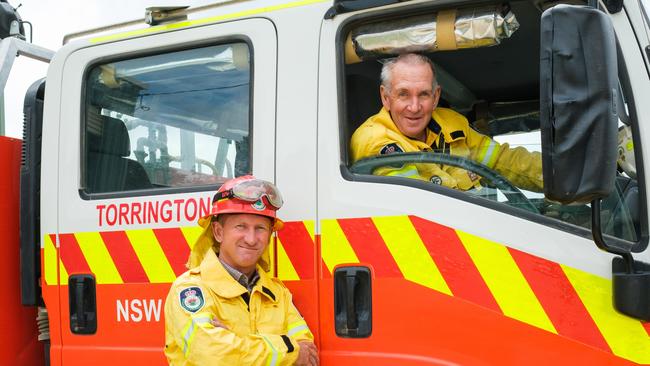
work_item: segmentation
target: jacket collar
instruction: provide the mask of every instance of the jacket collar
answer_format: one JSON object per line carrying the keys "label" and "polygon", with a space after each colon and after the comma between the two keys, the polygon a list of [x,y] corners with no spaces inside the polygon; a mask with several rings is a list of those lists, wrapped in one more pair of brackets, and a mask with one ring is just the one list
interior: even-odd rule
{"label": "jacket collar", "polygon": [[[459,123],[464,117],[450,109],[439,107],[432,112],[431,120],[427,126],[427,133],[426,140],[423,144],[430,147],[437,139],[440,134],[444,135],[444,139],[447,143],[466,138],[465,133],[458,127]],[[379,123],[386,128],[396,133],[411,139],[413,139],[402,134],[397,127],[388,111],[383,106],[379,113],[375,116],[374,121]]]}
{"label": "jacket collar", "polygon": [[[230,275],[219,260],[214,250],[210,249],[206,254],[200,266],[192,271],[195,273],[199,272],[202,280],[209,289],[221,297],[228,298],[232,298],[240,296],[249,291]],[[258,263],[257,270],[260,277],[253,289],[253,292],[258,291],[270,300],[276,303],[277,295],[272,291],[275,287],[270,277]]]}
{"label": "jacket collar", "polygon": [[[389,113],[383,106],[380,111],[376,116],[375,121],[379,123],[386,128],[396,133],[412,140],[417,141],[417,140],[403,134],[398,128]],[[419,141],[420,143],[425,144],[428,148],[436,139],[441,130],[441,126],[432,118],[428,124],[426,140],[425,142]]]}

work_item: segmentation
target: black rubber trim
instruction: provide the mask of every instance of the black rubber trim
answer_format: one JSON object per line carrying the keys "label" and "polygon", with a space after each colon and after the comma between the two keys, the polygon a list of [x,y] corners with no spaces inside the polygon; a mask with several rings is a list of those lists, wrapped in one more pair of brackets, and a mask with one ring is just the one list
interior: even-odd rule
{"label": "black rubber trim", "polygon": [[[255,80],[255,50],[252,39],[245,35],[238,34],[234,35],[219,36],[208,39],[189,42],[181,44],[175,44],[156,49],[149,49],[140,53],[119,54],[115,57],[98,58],[88,63],[84,71],[81,92],[82,97],[80,107],[81,134],[80,139],[80,175],[81,183],[78,192],[81,199],[87,201],[133,197],[140,197],[209,191],[215,191],[222,185],[216,184],[182,187],[161,187],[138,190],[127,190],[116,192],[86,192],[86,118],[85,114],[86,110],[87,81],[89,73],[94,67],[111,62],[117,62],[155,55],[159,55],[193,49],[242,42],[248,46],[250,63],[249,112],[249,159],[252,171],[254,142],[252,138],[254,134],[253,115]],[[127,42],[139,37],[122,40]]]}
{"label": "black rubber trim", "polygon": [[350,0],[344,1],[336,0],[334,4],[326,13],[324,17],[326,19],[332,19],[337,15],[359,10],[393,4],[399,2],[399,0]]}
{"label": "black rubber trim", "polygon": [[436,134],[438,134],[441,132],[442,128],[439,123],[432,118],[428,124],[428,126],[427,126],[430,130]]}
{"label": "black rubber trim", "polygon": [[247,306],[247,310],[250,311],[250,306],[249,301],[250,303],[250,296],[248,292],[241,294],[242,299],[243,299]]}
{"label": "black rubber trim", "polygon": [[[637,171],[637,182],[639,190],[640,228],[639,236],[632,246],[631,253],[640,253],[646,250],[648,246],[648,239],[650,236],[650,229],[648,226],[648,216],[647,197],[644,166],[644,158],[642,152],[643,141],[641,139],[641,133],[639,129],[639,119],[637,113],[635,97],[630,84],[630,76],[625,62],[619,40],[617,35],[617,57],[619,76],[619,83],[623,91],[623,97],[628,106],[628,112],[631,123],[634,149],[634,155]],[[612,237],[607,236],[608,243],[613,243]],[[625,241],[629,247],[630,242]]]}
{"label": "black rubber trim", "polygon": [[465,136],[464,132],[462,130],[458,130],[450,133],[451,138],[455,140],[455,139],[464,138]]}
{"label": "black rubber trim", "polygon": [[263,292],[269,296],[270,296],[275,302],[276,298],[272,291],[269,289],[263,286],[262,287],[262,292]]}
{"label": "black rubber trim", "polygon": [[290,339],[287,335],[281,335],[281,337],[287,347],[287,352],[290,353],[294,351],[295,349]]}

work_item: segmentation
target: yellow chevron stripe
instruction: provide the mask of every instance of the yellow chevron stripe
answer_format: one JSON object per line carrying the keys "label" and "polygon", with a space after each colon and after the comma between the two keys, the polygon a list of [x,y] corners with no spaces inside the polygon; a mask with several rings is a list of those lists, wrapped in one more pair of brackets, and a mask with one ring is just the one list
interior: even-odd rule
{"label": "yellow chevron stripe", "polygon": [[45,235],[43,240],[44,246],[44,259],[43,257],[44,265],[44,271],[45,283],[48,285],[58,285],[57,276],[57,252],[54,244],[51,239],[49,235]]}
{"label": "yellow chevron stripe", "polygon": [[432,259],[418,234],[407,216],[396,216],[394,217],[373,217],[372,219],[380,234],[383,238],[388,248],[405,278],[411,281],[449,295],[453,295],[445,281],[438,268]]}
{"label": "yellow chevron stripe", "polygon": [[67,285],[69,276],[67,271],[63,263],[59,257],[59,273],[60,283],[63,285]]}
{"label": "yellow chevron stripe", "polygon": [[339,264],[346,263],[358,263],[359,260],[338,223],[337,220],[331,219],[329,220],[321,220],[321,254],[324,261],[330,272],[333,273],[334,267]]}
{"label": "yellow chevron stripe", "polygon": [[650,363],[650,338],[639,321],[622,315],[616,312],[612,304],[611,280],[596,276],[592,274],[561,265],[562,268],[604,337],[615,355],[646,365]]}
{"label": "yellow chevron stripe", "polygon": [[300,279],[296,271],[279,238],[277,240],[277,260],[278,266],[277,277],[283,281],[300,280]]}
{"label": "yellow chevron stripe", "polygon": [[98,284],[121,284],[123,281],[99,233],[97,232],[82,232],[74,234],[81,250],[91,270],[94,274]]}
{"label": "yellow chevron stripe", "polygon": [[313,244],[314,242],[315,244],[315,222],[312,220],[306,220],[304,221],[303,222],[303,226],[304,224],[306,230],[309,234]]}
{"label": "yellow chevron stripe", "polygon": [[203,230],[204,229],[199,226],[192,226],[188,227],[182,227],[180,228],[182,233],[185,238],[187,243],[190,248],[191,249],[194,245],[194,244],[203,231]]}
{"label": "yellow chevron stripe", "polygon": [[125,232],[151,283],[169,283],[174,281],[176,277],[152,230],[126,230]]}
{"label": "yellow chevron stripe", "polygon": [[506,247],[482,238],[456,230],[458,235],[498,304],[506,316],[510,317],[557,334],[556,330]]}

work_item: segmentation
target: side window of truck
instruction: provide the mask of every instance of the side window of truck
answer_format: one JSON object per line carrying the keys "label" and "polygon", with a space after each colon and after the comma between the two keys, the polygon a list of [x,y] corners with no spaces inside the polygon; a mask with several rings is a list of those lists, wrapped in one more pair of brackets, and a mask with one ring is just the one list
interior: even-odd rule
{"label": "side window of truck", "polygon": [[[436,24],[443,11],[432,9],[429,15],[396,14],[392,19],[383,14],[381,18],[358,19],[342,27],[339,51],[345,54],[343,92],[346,120],[341,124],[342,160],[350,171],[349,179],[415,187],[463,199],[473,197],[469,201],[517,215],[523,210],[535,214],[523,216],[555,226],[565,226],[569,231],[576,232],[575,226],[587,229],[591,226],[591,205],[563,205],[545,200],[543,193],[540,122],[540,22],[542,11],[534,2],[514,2],[509,5],[496,4],[487,6],[453,9],[455,47],[442,51],[443,27]],[[412,136],[394,137],[403,134],[393,120],[397,113],[383,111],[379,94],[382,66],[397,55],[417,48],[435,65],[437,83],[442,88],[437,110],[446,111],[433,127],[426,127],[436,135],[445,135],[444,144],[438,139],[430,146],[417,145]],[[639,239],[640,198],[634,161],[632,121],[627,112],[629,100],[621,100],[618,104],[626,106],[619,111],[619,164],[615,190],[602,203],[603,233],[632,242]],[[470,184],[447,185],[445,179],[439,179],[446,174],[453,177],[468,176]],[[480,143],[471,142],[468,136],[486,136]],[[455,144],[458,137],[468,139],[464,145]],[[586,236],[590,235],[588,230],[580,230]]]}
{"label": "side window of truck", "polygon": [[121,192],[135,190],[153,190],[165,188],[217,185],[229,178],[250,173],[250,102],[251,82],[248,44],[237,42],[120,60],[94,65],[85,75],[85,104],[83,134],[83,190],[88,194]]}

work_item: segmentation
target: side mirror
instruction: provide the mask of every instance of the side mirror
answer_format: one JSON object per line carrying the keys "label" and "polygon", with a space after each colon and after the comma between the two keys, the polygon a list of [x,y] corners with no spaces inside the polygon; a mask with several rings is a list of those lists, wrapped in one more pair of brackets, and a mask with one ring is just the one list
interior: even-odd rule
{"label": "side mirror", "polygon": [[541,23],[540,78],[540,125],[541,129],[544,188],[545,196],[550,200],[562,203],[584,203],[607,196],[613,190],[616,170],[617,122],[616,106],[618,85],[618,77],[615,34],[610,20],[606,14],[596,9],[584,6],[558,5],[543,12]]}
{"label": "side mirror", "polygon": [[[545,197],[551,200],[566,204],[591,202],[592,214],[592,233],[594,241],[600,249],[619,256],[613,260],[613,304],[617,311],[634,318],[650,322],[650,265],[634,260],[630,247],[607,243],[602,233],[600,218],[600,201],[613,190],[616,174],[618,76],[616,42],[614,30],[608,15],[594,8],[582,6],[559,5],[544,11],[541,21],[540,79],[540,123],[542,139],[542,157]],[[647,235],[641,238],[643,248],[647,245],[648,239]]]}

